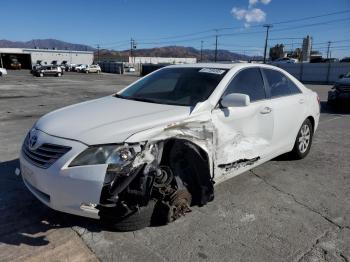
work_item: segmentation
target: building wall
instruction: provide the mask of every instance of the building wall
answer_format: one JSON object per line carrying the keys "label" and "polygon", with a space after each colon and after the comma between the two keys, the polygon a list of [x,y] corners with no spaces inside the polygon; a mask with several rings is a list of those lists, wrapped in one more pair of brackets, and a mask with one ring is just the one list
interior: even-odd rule
{"label": "building wall", "polygon": [[174,64],[187,63],[196,63],[198,59],[194,58],[184,58],[164,57],[129,57],[129,63],[142,64],[149,63],[153,64],[166,63]]}
{"label": "building wall", "polygon": [[62,64],[62,61],[66,61],[71,64],[92,64],[94,56],[93,52],[85,51],[61,50],[37,49],[10,48],[0,48],[0,54],[14,54],[12,55],[21,54],[29,54],[31,57],[31,61],[32,65],[36,64],[37,60],[42,60],[43,63],[51,64],[53,60],[57,60],[58,64]]}
{"label": "building wall", "polygon": [[31,54],[32,65],[36,64],[37,60],[42,60],[43,63],[51,64],[53,60],[57,60],[58,64],[60,64],[64,61],[66,61],[70,64],[89,64],[89,65],[93,63],[93,52],[88,52],[64,50],[42,50],[32,49],[28,50],[24,49],[24,52],[27,52]]}
{"label": "building wall", "polygon": [[346,73],[350,71],[350,63],[341,63],[305,63],[285,64],[281,64],[277,66],[285,70],[302,82],[309,82],[328,83],[332,83],[339,79],[339,76]]}

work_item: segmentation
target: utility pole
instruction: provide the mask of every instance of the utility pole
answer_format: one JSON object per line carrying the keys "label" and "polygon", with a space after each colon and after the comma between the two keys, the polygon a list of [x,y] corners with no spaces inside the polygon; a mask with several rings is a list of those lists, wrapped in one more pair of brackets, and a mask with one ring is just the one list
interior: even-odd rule
{"label": "utility pole", "polygon": [[133,52],[133,41],[134,41],[131,37],[130,44],[130,61],[132,61],[132,57],[133,53],[132,50]]}
{"label": "utility pole", "polygon": [[200,60],[202,63],[203,55],[203,42],[205,41],[201,40],[201,45],[200,56]]}
{"label": "utility pole", "polygon": [[98,54],[98,65],[100,62],[100,46],[101,45],[97,44]]}
{"label": "utility pole", "polygon": [[215,40],[216,38],[215,43],[215,52],[214,61],[217,62],[217,58],[218,44],[218,31],[216,28],[215,32],[216,30]]}
{"label": "utility pole", "polygon": [[327,58],[329,58],[330,52],[331,41],[328,41],[327,54]]}
{"label": "utility pole", "polygon": [[270,24],[266,24],[262,26],[266,28],[266,37],[265,42],[264,55],[264,59],[263,61],[265,65],[266,61],[267,51],[267,46],[269,31],[271,27],[274,27]]}

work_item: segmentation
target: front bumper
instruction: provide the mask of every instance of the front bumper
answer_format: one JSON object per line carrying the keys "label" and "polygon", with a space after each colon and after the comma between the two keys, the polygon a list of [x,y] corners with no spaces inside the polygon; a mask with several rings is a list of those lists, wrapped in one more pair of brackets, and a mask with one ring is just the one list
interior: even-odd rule
{"label": "front bumper", "polygon": [[38,143],[48,143],[71,147],[72,149],[61,157],[56,162],[46,169],[35,166],[25,158],[22,152],[20,154],[20,164],[22,177],[25,184],[30,191],[43,203],[49,207],[56,210],[76,215],[93,218],[99,218],[98,211],[95,206],[99,204],[102,189],[107,167],[107,164],[72,167],[68,167],[69,163],[80,153],[88,147],[80,142],[54,137],[39,131],[38,134]]}

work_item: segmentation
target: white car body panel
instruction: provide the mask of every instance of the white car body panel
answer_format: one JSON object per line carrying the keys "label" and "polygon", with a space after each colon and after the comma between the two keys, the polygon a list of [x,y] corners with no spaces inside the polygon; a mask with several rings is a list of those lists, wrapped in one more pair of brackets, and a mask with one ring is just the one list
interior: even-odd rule
{"label": "white car body panel", "polygon": [[2,75],[7,75],[7,70],[4,68],[0,68],[0,71]]}
{"label": "white car body panel", "polygon": [[[107,165],[97,165],[78,167],[68,167],[69,163],[80,153],[90,145],[145,142],[152,143],[174,137],[189,140],[203,149],[209,156],[211,173],[214,177],[215,182],[220,182],[246,171],[292,149],[298,131],[303,121],[308,117],[312,116],[317,127],[320,112],[316,94],[306,88],[292,76],[281,69],[267,65],[245,64],[197,64],[193,65],[175,65],[170,67],[194,67],[223,68],[230,69],[208,99],[194,107],[178,106],[141,102],[122,99],[111,96],[74,105],[52,112],[39,119],[35,126],[39,133],[39,142],[44,141],[48,143],[71,146],[73,149],[47,169],[38,168],[29,163],[21,154],[20,159],[23,178],[29,190],[45,204],[58,210],[83,216],[99,218],[93,207],[98,204]],[[301,94],[255,102],[246,107],[228,108],[223,109],[217,107],[218,102],[231,79],[241,70],[250,67],[268,68],[283,72],[301,89]],[[50,196],[50,202],[45,201],[35,190],[35,188]],[[84,203],[92,206],[92,209],[85,209],[80,206]],[[262,113],[266,107],[273,109],[269,114]]]}

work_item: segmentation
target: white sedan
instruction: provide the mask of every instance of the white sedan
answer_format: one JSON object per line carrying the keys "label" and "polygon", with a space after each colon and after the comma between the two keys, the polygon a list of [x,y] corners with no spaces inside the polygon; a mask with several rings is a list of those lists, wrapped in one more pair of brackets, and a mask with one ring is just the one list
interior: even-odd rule
{"label": "white sedan", "polygon": [[4,75],[7,75],[7,70],[4,68],[0,68],[0,77]]}
{"label": "white sedan", "polygon": [[192,205],[204,205],[214,198],[214,184],[240,174],[282,154],[288,153],[294,159],[304,158],[310,151],[313,135],[318,125],[320,112],[319,100],[316,93],[308,89],[291,75],[279,68],[267,65],[249,64],[212,64],[174,65],[160,69],[137,81],[116,94],[71,106],[49,113],[38,120],[25,138],[20,155],[21,172],[25,185],[38,199],[51,208],[73,214],[106,220],[120,230],[134,230],[154,223],[165,224],[187,213]]}

